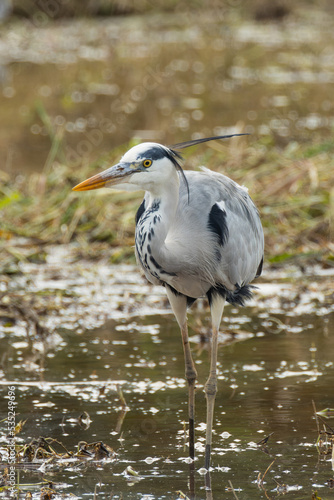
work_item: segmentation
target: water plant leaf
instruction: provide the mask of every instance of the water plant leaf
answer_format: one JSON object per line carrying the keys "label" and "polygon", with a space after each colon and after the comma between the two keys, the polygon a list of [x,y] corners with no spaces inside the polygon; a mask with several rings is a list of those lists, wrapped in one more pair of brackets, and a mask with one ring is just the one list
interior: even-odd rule
{"label": "water plant leaf", "polygon": [[327,409],[320,410],[316,412],[316,413],[324,418],[329,418],[334,417],[334,409],[332,408],[325,408]]}

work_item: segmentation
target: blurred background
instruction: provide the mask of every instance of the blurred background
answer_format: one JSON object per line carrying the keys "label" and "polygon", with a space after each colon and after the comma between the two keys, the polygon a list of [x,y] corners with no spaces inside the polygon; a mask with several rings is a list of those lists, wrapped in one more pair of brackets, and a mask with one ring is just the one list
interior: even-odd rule
{"label": "blurred background", "polygon": [[[186,498],[189,468],[184,447],[186,404],[183,358],[177,324],[171,319],[164,290],[147,285],[137,268],[122,264],[134,263],[134,217],[143,193],[124,193],[103,189],[86,193],[71,192],[74,185],[113,164],[136,142],[154,140],[167,145],[206,136],[246,132],[250,135],[185,149],[185,169],[204,165],[246,186],[259,209],[265,233],[265,265],[254,300],[247,309],[226,308],[220,341],[219,377],[221,382],[217,400],[213,482],[215,498],[232,498],[232,481],[236,498],[269,499],[289,492],[289,500],[333,498],[333,423],[324,426],[324,418],[333,417],[334,283],[334,174],[334,4],[333,0],[0,0],[0,372],[1,400],[7,398],[7,384],[17,385],[17,439],[28,468],[20,473],[20,483],[34,491],[33,500],[52,497],[40,494],[41,485],[55,485],[64,498],[112,498],[177,498]],[[83,450],[77,443],[105,442],[120,454],[112,468],[104,459],[77,464],[47,461],[33,473],[26,460],[37,435],[59,439],[68,450]],[[190,314],[191,336],[201,385],[208,372],[206,337],[209,331],[209,312],[200,300]],[[205,408],[204,396],[199,384],[197,403],[197,469],[203,464]],[[0,438],[2,458],[8,432],[4,415]],[[198,494],[204,496],[204,480],[196,473]],[[312,418],[316,410],[323,410],[322,426]],[[140,477],[126,474],[129,463]]]}
{"label": "blurred background", "polygon": [[[230,176],[248,187],[261,209],[266,232],[267,256],[275,261],[303,254],[331,263],[334,196],[332,185],[332,164],[334,113],[333,91],[334,75],[334,7],[332,2],[324,0],[269,1],[221,0],[200,1],[100,0],[83,2],[78,0],[1,0],[0,16],[0,179],[4,187],[0,206],[4,211],[2,236],[22,235],[47,240],[67,242],[82,229],[94,239],[104,240],[118,248],[133,237],[132,217],[139,198],[125,217],[123,208],[119,213],[122,230],[113,229],[111,220],[93,234],[89,225],[90,212],[84,210],[76,195],[70,193],[70,186],[114,161],[136,141],[151,140],[171,144],[197,137],[242,132],[252,134],[247,138],[212,144],[185,153],[189,157],[186,167],[194,168],[203,163]],[[65,203],[57,214],[60,202]]]}

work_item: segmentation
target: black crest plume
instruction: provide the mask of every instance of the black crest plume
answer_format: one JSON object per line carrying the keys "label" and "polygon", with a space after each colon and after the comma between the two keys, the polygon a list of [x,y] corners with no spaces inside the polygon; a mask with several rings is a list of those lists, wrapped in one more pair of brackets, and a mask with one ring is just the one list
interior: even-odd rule
{"label": "black crest plume", "polygon": [[239,136],[248,135],[250,134],[242,133],[240,134],[235,134],[220,136],[214,136],[206,138],[202,138],[175,144],[171,146],[168,146],[168,150],[170,151],[169,158],[174,164],[176,168],[180,173],[185,183],[188,194],[188,203],[189,201],[189,196],[190,196],[188,183],[182,168],[178,160],[182,160],[182,157],[176,150],[182,149],[202,143],[211,141],[216,140],[234,137]]}
{"label": "black crest plume", "polygon": [[180,143],[175,144],[171,146],[168,147],[171,149],[182,149],[202,143],[207,142],[214,140],[224,139],[239,136],[250,135],[245,133],[241,133],[239,134],[235,134],[220,136],[214,136],[206,138],[202,138],[188,141]]}

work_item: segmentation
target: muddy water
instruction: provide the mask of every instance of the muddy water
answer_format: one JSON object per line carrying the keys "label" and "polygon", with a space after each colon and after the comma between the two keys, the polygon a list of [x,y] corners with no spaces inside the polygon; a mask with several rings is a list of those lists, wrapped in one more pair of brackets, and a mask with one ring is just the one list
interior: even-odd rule
{"label": "muddy water", "polygon": [[[109,276],[102,265],[91,268],[72,265],[72,285],[62,279],[62,274],[70,276],[65,263],[57,269],[54,261],[43,271],[39,265],[23,264],[22,275],[11,281],[12,292],[22,299],[34,289],[37,296],[56,296],[68,304],[56,311],[52,303],[44,324],[55,326],[45,342],[35,339],[29,348],[23,321],[1,327],[0,350],[2,354],[1,391],[6,396],[8,385],[16,385],[17,420],[28,419],[16,443],[26,443],[39,436],[56,438],[74,452],[79,442],[103,441],[117,452],[117,457],[98,461],[74,459],[42,466],[41,460],[34,468],[20,470],[20,483],[39,483],[43,478],[54,483],[58,492],[83,498],[92,498],[95,490],[100,498],[147,499],[182,498],[179,490],[190,497],[186,439],[187,391],[184,375],[182,348],[177,325],[166,304],[163,289],[148,287],[133,267],[109,268]],[[219,390],[217,398],[211,479],[214,499],[230,498],[232,493],[227,491],[232,484],[238,499],[276,498],[279,492],[288,492],[289,498],[305,500],[316,490],[321,498],[334,498],[328,482],[333,478],[333,462],[316,447],[318,434],[313,412],[312,400],[318,410],[334,407],[333,392],[334,311],[332,301],[327,300],[332,286],[330,277],[323,296],[316,283],[324,281],[318,276],[304,276],[303,294],[290,284],[290,277],[299,273],[290,269],[290,274],[267,273],[251,306],[243,309],[226,308],[219,351]],[[203,388],[208,372],[208,352],[205,344],[199,342],[208,325],[208,311],[203,303],[189,314],[193,350],[199,377],[197,393],[196,424],[195,498],[206,499],[203,474],[205,423],[205,401]],[[87,411],[91,421],[79,425],[78,416]],[[261,486],[257,484],[258,477],[274,461]],[[120,386],[127,405],[125,412],[119,398]],[[40,487],[29,486],[30,490],[39,498]],[[256,444],[272,433],[266,446]],[[125,472],[130,465],[138,475],[134,476]],[[1,445],[7,441],[1,432]],[[107,300],[102,304],[102,289]],[[327,421],[333,428],[333,418]],[[65,288],[65,296],[58,293]]]}
{"label": "muddy water", "polygon": [[[254,140],[266,137],[278,143],[329,137],[334,122],[332,90],[334,80],[333,17],[324,11],[308,9],[297,10],[282,22],[263,23],[240,19],[238,12],[231,8],[227,11],[189,13],[180,15],[154,15],[98,20],[74,20],[56,23],[45,21],[44,25],[37,25],[28,20],[2,25],[0,31],[0,167],[14,174],[40,169],[54,158],[76,168],[86,161],[92,161],[133,137],[145,140],[159,140],[168,144],[188,139],[197,134],[214,135],[242,130],[253,134]],[[50,158],[49,154],[52,141],[55,145]]]}

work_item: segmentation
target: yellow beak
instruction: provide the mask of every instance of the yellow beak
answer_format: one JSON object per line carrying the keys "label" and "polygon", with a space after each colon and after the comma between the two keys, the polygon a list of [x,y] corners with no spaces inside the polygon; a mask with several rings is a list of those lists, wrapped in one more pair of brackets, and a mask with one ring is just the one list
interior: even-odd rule
{"label": "yellow beak", "polygon": [[101,174],[97,174],[92,177],[85,180],[74,187],[71,189],[74,191],[83,191],[97,189],[104,187],[106,183],[106,181],[102,176]]}
{"label": "yellow beak", "polygon": [[72,188],[73,191],[83,191],[97,189],[107,186],[113,185],[124,181],[124,177],[128,176],[134,173],[137,165],[129,163],[120,163],[100,173],[95,175],[84,181]]}

